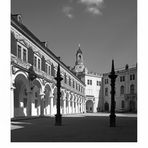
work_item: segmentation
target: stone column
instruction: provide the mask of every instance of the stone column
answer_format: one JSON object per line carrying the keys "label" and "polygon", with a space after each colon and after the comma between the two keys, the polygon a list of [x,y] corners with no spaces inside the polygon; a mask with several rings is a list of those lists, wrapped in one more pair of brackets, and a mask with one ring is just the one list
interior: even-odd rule
{"label": "stone column", "polygon": [[40,108],[40,116],[44,116],[44,95],[46,94],[42,93],[40,95],[41,99]]}
{"label": "stone column", "polygon": [[31,90],[27,92],[27,116],[31,116],[32,115],[31,110],[31,101],[32,95],[32,91]]}
{"label": "stone column", "polygon": [[72,113],[74,113],[74,96],[71,97],[73,97],[72,100]]}
{"label": "stone column", "polygon": [[10,91],[11,95],[11,102],[10,100],[11,106],[11,112],[10,117],[13,118],[14,116],[14,90],[15,88],[12,84],[11,89],[11,93]]}
{"label": "stone column", "polygon": [[54,96],[52,94],[50,97],[50,115],[53,115],[53,100]]}

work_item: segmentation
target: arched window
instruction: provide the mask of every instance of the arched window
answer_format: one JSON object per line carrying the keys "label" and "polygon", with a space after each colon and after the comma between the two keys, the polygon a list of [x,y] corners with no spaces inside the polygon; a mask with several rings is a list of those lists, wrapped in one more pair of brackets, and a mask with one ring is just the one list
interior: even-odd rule
{"label": "arched window", "polygon": [[124,93],[124,88],[123,84],[120,88],[120,95],[123,95]]}
{"label": "arched window", "polygon": [[134,84],[131,84],[130,87],[130,93],[133,94],[134,94]]}

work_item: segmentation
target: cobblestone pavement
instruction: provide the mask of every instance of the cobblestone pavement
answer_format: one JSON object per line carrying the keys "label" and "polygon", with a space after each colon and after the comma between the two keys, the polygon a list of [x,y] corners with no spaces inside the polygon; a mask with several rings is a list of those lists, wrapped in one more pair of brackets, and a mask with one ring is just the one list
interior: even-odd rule
{"label": "cobblestone pavement", "polygon": [[136,142],[137,140],[137,118],[136,114],[115,114],[117,115],[116,122],[117,126],[115,127],[109,127],[109,114],[105,113],[87,113],[89,114],[84,114],[64,115],[62,119],[62,126],[55,126],[55,118],[53,117],[43,117],[31,119],[17,120],[11,122],[11,141],[14,142]]}

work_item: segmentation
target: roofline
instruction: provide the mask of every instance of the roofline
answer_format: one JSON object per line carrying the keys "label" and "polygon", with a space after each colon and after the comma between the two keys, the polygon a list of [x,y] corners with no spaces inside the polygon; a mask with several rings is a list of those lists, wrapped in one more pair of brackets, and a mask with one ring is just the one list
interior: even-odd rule
{"label": "roofline", "polygon": [[41,41],[25,26],[21,23],[21,24],[14,18],[12,14],[11,15],[11,25],[15,28],[16,28],[25,36],[30,40],[37,46],[43,50],[46,54],[52,58],[62,67],[66,70],[75,78],[81,83],[85,86],[85,83],[82,81],[77,77],[76,78],[76,74],[75,76],[74,73],[68,69],[66,65],[61,61],[59,59],[50,49],[44,46],[43,45]]}
{"label": "roofline", "polygon": [[[118,73],[128,71],[130,70],[137,69],[137,66],[132,66],[134,67],[131,67],[127,69],[123,68],[125,69],[121,68],[115,69],[115,73],[120,72]],[[110,74],[110,72],[106,72],[108,73],[103,73],[103,76],[106,75]]]}

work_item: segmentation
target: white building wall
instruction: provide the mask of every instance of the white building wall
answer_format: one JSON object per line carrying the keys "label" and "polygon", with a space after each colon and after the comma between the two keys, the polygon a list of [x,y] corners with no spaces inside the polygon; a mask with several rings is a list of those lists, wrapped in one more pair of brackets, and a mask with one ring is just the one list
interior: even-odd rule
{"label": "white building wall", "polygon": [[[93,112],[97,112],[98,105],[99,99],[100,87],[101,79],[102,79],[100,75],[97,75],[91,74],[89,75],[85,75],[85,82],[86,86],[85,91],[86,96],[94,96],[95,100],[94,101],[94,108]],[[92,84],[90,85],[88,84],[88,80],[92,80]],[[99,83],[99,85],[97,85],[97,80]],[[87,98],[86,99],[87,101]]]}

